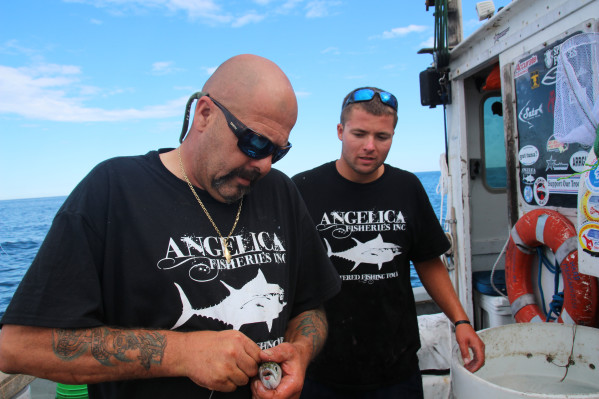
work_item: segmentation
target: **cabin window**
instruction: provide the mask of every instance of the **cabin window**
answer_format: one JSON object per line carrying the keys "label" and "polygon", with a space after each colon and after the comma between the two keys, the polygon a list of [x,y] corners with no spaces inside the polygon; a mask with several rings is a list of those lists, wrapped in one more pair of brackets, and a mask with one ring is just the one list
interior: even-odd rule
{"label": "cabin window", "polygon": [[491,190],[501,190],[507,188],[506,154],[504,138],[503,109],[502,100],[500,96],[495,95],[485,98],[483,105],[483,172],[484,184]]}

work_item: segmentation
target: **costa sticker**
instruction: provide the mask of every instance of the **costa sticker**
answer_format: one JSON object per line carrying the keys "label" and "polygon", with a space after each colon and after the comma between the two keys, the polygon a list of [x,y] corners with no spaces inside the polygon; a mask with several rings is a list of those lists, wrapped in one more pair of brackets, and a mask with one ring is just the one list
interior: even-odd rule
{"label": "costa sticker", "polygon": [[580,227],[579,234],[579,243],[583,251],[595,257],[599,257],[599,224],[592,222],[584,224]]}
{"label": "costa sticker", "polygon": [[527,203],[532,203],[533,199],[533,191],[532,186],[525,186],[524,191],[524,198]]}
{"label": "costa sticker", "polygon": [[521,149],[520,148],[519,155],[519,160],[521,164],[527,166],[535,164],[539,158],[539,151],[536,146],[531,145],[527,145]]}
{"label": "costa sticker", "polygon": [[545,206],[549,200],[549,191],[548,184],[545,178],[539,176],[535,181],[533,189],[533,193],[536,203],[540,206]]}
{"label": "costa sticker", "polygon": [[556,78],[557,76],[556,71],[557,73],[557,66],[555,66],[548,70],[544,76],[543,77],[541,83],[546,86],[554,86],[557,80]]}
{"label": "costa sticker", "polygon": [[588,168],[586,165],[586,160],[588,156],[588,151],[584,151],[580,150],[582,151],[578,151],[571,156],[569,163],[571,168],[576,172],[582,172]]}
{"label": "costa sticker", "polygon": [[590,191],[586,191],[582,198],[581,203],[581,209],[583,213],[587,220],[594,221],[599,221],[599,194],[594,194]]}
{"label": "costa sticker", "polygon": [[599,193],[599,168],[595,168],[588,173],[587,180],[587,188],[591,191],[595,193]]}

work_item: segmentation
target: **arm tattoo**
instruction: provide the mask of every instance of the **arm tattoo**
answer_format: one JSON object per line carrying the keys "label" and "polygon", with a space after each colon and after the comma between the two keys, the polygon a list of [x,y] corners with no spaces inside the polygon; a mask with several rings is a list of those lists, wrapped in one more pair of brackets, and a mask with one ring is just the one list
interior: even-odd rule
{"label": "arm tattoo", "polygon": [[133,362],[135,357],[146,370],[150,369],[151,364],[161,364],[166,346],[166,337],[158,331],[109,329],[104,327],[89,329],[53,329],[53,350],[56,356],[62,360],[69,361],[76,359],[89,351],[96,360],[106,366],[113,366],[112,358],[122,362]]}
{"label": "arm tattoo", "polygon": [[328,332],[328,325],[323,311],[319,309],[318,310],[308,311],[299,321],[299,323],[296,329],[301,335],[308,337],[312,337],[312,347],[311,356],[312,358],[319,353],[323,346]]}

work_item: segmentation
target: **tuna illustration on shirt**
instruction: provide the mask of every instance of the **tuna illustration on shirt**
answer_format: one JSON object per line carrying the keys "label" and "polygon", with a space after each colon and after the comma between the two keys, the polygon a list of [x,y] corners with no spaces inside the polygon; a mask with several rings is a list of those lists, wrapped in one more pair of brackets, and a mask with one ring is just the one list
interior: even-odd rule
{"label": "tuna illustration on shirt", "polygon": [[222,284],[227,288],[230,294],[218,304],[203,309],[194,309],[182,288],[175,282],[180,295],[182,304],[182,313],[179,319],[171,329],[175,329],[186,323],[192,316],[199,316],[214,319],[233,326],[233,329],[239,330],[243,325],[263,322],[267,323],[269,333],[272,328],[273,320],[277,318],[286,304],[283,300],[285,291],[277,284],[271,284],[267,282],[261,270],[258,270],[257,276],[246,284],[240,289],[236,289],[228,285],[221,280]]}
{"label": "tuna illustration on shirt", "polygon": [[380,233],[377,237],[369,241],[363,243],[356,239],[352,238],[356,243],[355,246],[345,251],[334,253],[326,239],[324,239],[327,249],[328,257],[335,256],[354,262],[354,267],[350,270],[353,271],[359,264],[364,263],[377,264],[379,270],[381,270],[383,263],[390,261],[396,256],[401,254],[400,247],[398,244],[384,242]]}

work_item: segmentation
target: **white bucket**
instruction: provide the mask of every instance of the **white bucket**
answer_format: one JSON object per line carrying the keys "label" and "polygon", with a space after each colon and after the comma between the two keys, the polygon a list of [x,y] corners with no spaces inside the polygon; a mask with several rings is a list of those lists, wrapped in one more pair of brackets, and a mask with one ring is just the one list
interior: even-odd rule
{"label": "white bucket", "polygon": [[[478,332],[486,347],[486,361],[484,366],[474,374],[464,369],[458,345],[454,346],[451,366],[452,382],[452,391],[455,398],[462,399],[559,398],[580,399],[599,398],[599,330],[595,328],[551,323],[517,323],[483,330]],[[573,359],[570,366],[566,368],[569,358]]]}

